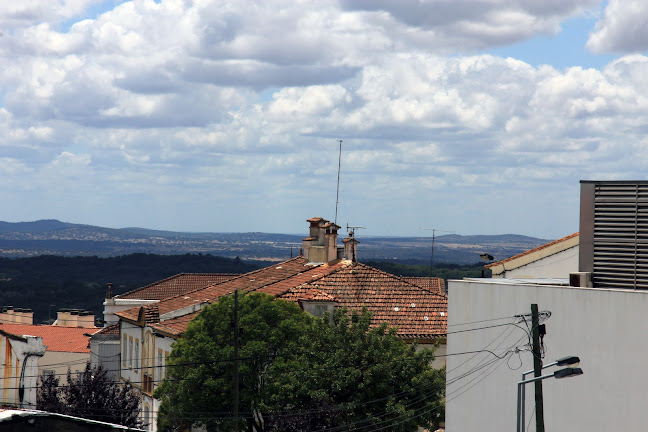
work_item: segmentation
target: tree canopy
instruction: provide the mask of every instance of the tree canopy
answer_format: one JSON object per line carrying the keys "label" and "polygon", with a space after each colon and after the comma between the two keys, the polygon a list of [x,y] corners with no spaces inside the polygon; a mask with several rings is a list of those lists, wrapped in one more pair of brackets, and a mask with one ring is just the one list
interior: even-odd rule
{"label": "tree canopy", "polygon": [[[316,318],[302,311],[298,305],[257,293],[240,296],[238,312],[240,317],[239,346],[239,430],[270,432],[380,430],[411,432],[418,426],[431,428],[441,420],[443,415],[444,373],[431,367],[433,352],[428,349],[419,350],[398,338],[395,330],[385,325],[371,328],[371,314],[337,310],[333,317]],[[185,333],[174,346],[167,363],[167,377],[154,394],[161,400],[158,423],[159,430],[170,430],[195,425],[203,426],[209,431],[233,430],[234,384],[234,300],[231,295],[207,307],[189,324]]]}
{"label": "tree canopy", "polygon": [[121,387],[109,377],[106,370],[100,365],[93,367],[88,362],[85,370],[75,378],[68,369],[66,385],[60,385],[60,380],[52,374],[40,379],[41,384],[37,392],[37,409],[45,411],[59,413],[94,420],[134,427],[140,426],[139,415],[139,396],[133,392],[130,384],[126,384]]}

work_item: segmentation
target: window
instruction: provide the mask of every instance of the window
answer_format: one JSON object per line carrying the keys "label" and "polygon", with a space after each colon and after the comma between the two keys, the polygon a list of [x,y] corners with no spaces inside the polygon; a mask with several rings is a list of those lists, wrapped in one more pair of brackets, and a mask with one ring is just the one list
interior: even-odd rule
{"label": "window", "polygon": [[132,368],[133,366],[133,338],[131,337],[129,337],[129,368]]}
{"label": "window", "polygon": [[135,341],[135,365],[134,367],[136,373],[138,371],[140,358],[139,353],[139,339],[136,338]]}
{"label": "window", "polygon": [[127,335],[125,334],[123,335],[122,352],[122,361],[123,367],[126,367],[127,365]]}
{"label": "window", "polygon": [[162,349],[158,349],[158,359],[157,363],[158,377],[158,381],[161,381],[163,376],[164,376],[163,359],[163,354]]}
{"label": "window", "polygon": [[44,369],[42,372],[42,379],[44,380],[49,376],[53,376],[55,375],[55,371],[54,370]]}
{"label": "window", "polygon": [[143,390],[145,393],[152,394],[153,390],[153,378],[145,373],[143,375]]}
{"label": "window", "polygon": [[145,405],[143,411],[143,427],[147,428],[145,429],[148,430],[149,430],[149,409],[148,405]]}

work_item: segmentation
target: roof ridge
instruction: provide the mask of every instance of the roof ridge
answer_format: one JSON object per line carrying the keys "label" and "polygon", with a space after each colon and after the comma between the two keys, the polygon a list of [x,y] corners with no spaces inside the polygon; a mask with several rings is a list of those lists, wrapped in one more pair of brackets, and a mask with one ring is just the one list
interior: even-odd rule
{"label": "roof ridge", "polygon": [[[291,275],[285,277],[281,279],[276,280],[271,283],[257,287],[245,292],[248,293],[254,292],[262,288],[265,288],[284,281],[292,278],[297,275]],[[303,273],[302,271],[301,274],[309,272],[315,269],[320,269],[324,267],[324,265],[320,264],[319,265],[307,266],[305,265],[306,269]],[[312,280],[317,280],[326,275],[322,275]],[[289,291],[295,287],[287,288],[284,293]],[[331,273],[327,273],[327,275],[329,274]],[[290,261],[293,259],[289,260]],[[283,261],[286,262],[288,261]]]}
{"label": "roof ridge", "polygon": [[[390,278],[399,280],[399,281],[435,295],[439,296],[443,298],[447,298],[447,295],[442,294],[438,292],[433,291],[412,283],[403,279],[403,277],[396,275],[362,263],[356,263],[365,267],[376,271],[383,274]],[[442,279],[441,277],[436,279]]]}
{"label": "roof ridge", "polygon": [[[264,271],[268,270],[269,267],[280,266],[286,263],[294,261],[304,257],[298,256],[288,260],[280,262],[268,267],[264,267],[247,273],[241,274],[226,281],[218,282],[196,290],[185,293],[184,295],[190,294],[200,290],[208,288],[229,282],[251,275]],[[252,292],[261,287],[259,287],[245,292]],[[282,280],[284,280],[294,276],[288,276]],[[262,285],[264,286],[273,285],[269,284],[267,285]],[[272,282],[275,283],[280,280]],[[173,298],[172,296],[168,299]]]}
{"label": "roof ridge", "polygon": [[506,263],[514,260],[521,257],[544,249],[563,242],[571,239],[579,235],[579,232],[577,232],[553,241],[547,243],[525,251],[517,254],[511,257],[488,264],[483,267],[486,268],[490,268],[496,266],[501,264],[499,263]]}
{"label": "roof ridge", "polygon": [[182,272],[177,274],[169,276],[165,278],[122,294],[115,296],[116,298],[120,298],[123,296],[134,294],[138,292],[164,283],[180,277],[185,275],[196,276],[242,276],[242,274],[236,273],[223,273],[201,272],[197,273],[189,272]]}
{"label": "roof ridge", "polygon": [[440,282],[439,286],[439,291],[435,291],[413,283],[403,279],[408,276],[392,275],[402,280],[406,283],[414,285],[432,294],[439,295],[447,299],[447,294],[440,291],[445,288],[445,279],[443,278],[431,276],[410,276],[408,277],[415,278],[424,278],[437,279],[444,282],[442,287]]}
{"label": "roof ridge", "polygon": [[174,275],[173,275],[158,281],[149,284],[135,289],[126,293],[124,293],[116,296],[114,297],[119,298],[122,296],[132,294],[150,287],[161,284],[162,283],[178,277],[186,273],[179,273]]}

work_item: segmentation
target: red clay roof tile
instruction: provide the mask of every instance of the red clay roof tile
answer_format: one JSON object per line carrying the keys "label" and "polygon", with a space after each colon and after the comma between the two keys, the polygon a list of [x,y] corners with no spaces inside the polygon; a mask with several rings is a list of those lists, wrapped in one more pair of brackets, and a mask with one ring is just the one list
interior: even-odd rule
{"label": "red clay roof tile", "polygon": [[9,324],[0,324],[0,329],[12,334],[37,336],[43,338],[43,344],[47,346],[47,351],[65,352],[90,353],[89,342],[90,337],[83,334],[92,334],[100,330],[96,328],[70,327],[63,326],[43,325]]}
{"label": "red clay roof tile", "polygon": [[178,295],[228,280],[239,275],[238,274],[216,273],[181,273],[118,296],[116,298],[126,299],[160,300]]}
{"label": "red clay roof tile", "polygon": [[420,287],[439,294],[445,294],[445,281],[443,278],[431,277],[405,277],[401,276],[402,279],[410,283],[412,283]]}
{"label": "red clay roof tile", "polygon": [[[237,290],[244,292],[261,292],[294,302],[306,298],[316,292],[318,296],[336,299],[339,305],[355,310],[367,307],[373,314],[372,325],[377,326],[384,322],[396,327],[400,336],[406,338],[430,338],[443,337],[447,330],[447,297],[393,275],[365,265],[341,259],[325,265],[310,265],[304,257],[297,257],[290,260],[240,276],[219,284],[160,301],[157,306],[160,315],[200,303],[217,301],[220,296],[230,294]],[[152,327],[171,335],[181,335],[188,323],[198,312],[150,324]],[[136,321],[140,308],[132,308],[117,315]]]}

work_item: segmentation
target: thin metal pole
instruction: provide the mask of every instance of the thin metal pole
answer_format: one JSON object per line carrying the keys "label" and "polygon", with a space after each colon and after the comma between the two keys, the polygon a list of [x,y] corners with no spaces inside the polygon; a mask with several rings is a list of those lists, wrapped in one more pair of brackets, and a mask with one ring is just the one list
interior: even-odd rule
{"label": "thin metal pole", "polygon": [[[518,414],[519,418],[518,423],[518,432],[520,428],[524,429],[526,423],[525,420],[525,387],[523,384],[520,392],[520,387],[518,387],[518,397],[521,393],[521,400],[518,407]],[[522,376],[522,381],[526,380],[524,374]]]}
{"label": "thin metal pole", "polygon": [[238,290],[235,290],[234,295],[234,371],[234,403],[233,407],[234,415],[234,431],[239,432],[239,360],[239,352],[238,348],[239,342],[238,301]]}
{"label": "thin metal pole", "polygon": [[522,417],[523,419],[523,413],[524,409],[522,400],[523,400],[524,385],[519,381],[517,391],[517,415],[516,420],[517,418],[516,432],[521,432],[521,423],[523,422]]}
{"label": "thin metal pole", "polygon": [[[525,387],[523,386],[521,390],[521,411],[520,415],[522,428],[524,429],[524,425],[526,424],[525,419]],[[555,366],[559,363],[556,361],[542,366],[542,369],[544,369]],[[526,376],[534,372],[534,370],[530,370],[523,373],[521,377],[523,382],[526,380]]]}
{"label": "thin metal pole", "polygon": [[342,141],[343,140],[339,140],[339,162],[338,166],[337,185],[336,200],[335,213],[335,217],[334,222],[337,226],[338,205],[339,201],[339,193],[340,179],[341,163]]}
{"label": "thin metal pole", "polygon": [[[522,399],[524,392],[524,388],[525,384],[533,382],[539,383],[543,380],[554,376],[553,372],[552,374],[545,375],[532,378],[527,380],[523,379],[522,381],[518,382],[517,403],[517,421],[516,432],[523,432],[525,426],[523,413],[524,411],[524,402]],[[528,374],[535,371],[530,371],[522,375]]]}

